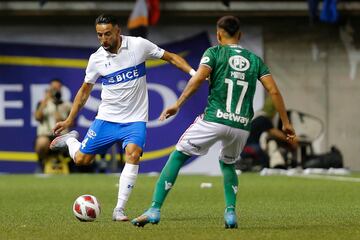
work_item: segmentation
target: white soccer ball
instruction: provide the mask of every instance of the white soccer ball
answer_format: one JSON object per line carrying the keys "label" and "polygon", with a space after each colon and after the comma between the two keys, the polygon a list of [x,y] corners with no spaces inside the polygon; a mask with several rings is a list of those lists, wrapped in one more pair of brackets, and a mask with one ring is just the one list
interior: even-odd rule
{"label": "white soccer ball", "polygon": [[75,201],[73,205],[73,212],[76,218],[81,221],[93,221],[99,216],[101,211],[99,202],[95,196],[90,195],[86,194],[88,195],[83,195],[78,197]]}

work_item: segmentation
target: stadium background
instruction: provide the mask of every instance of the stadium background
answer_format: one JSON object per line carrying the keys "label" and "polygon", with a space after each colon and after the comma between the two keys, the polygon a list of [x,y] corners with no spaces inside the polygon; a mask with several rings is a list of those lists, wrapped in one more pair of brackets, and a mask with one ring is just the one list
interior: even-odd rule
{"label": "stadium background", "polygon": [[[161,14],[159,22],[154,26],[150,26],[148,38],[159,45],[174,44],[203,33],[208,33],[208,39],[213,45],[216,19],[224,14],[233,14],[239,16],[242,22],[244,35],[242,45],[254,51],[264,58],[282,91],[288,107],[316,116],[324,122],[324,135],[317,151],[322,152],[328,151],[331,145],[337,145],[343,154],[345,166],[353,170],[360,170],[360,162],[358,157],[360,146],[360,127],[357,121],[360,117],[357,105],[360,101],[360,72],[358,64],[360,58],[358,33],[360,5],[357,1],[343,1],[337,5],[341,17],[335,24],[316,21],[311,23],[307,3],[303,1],[230,1],[230,7],[226,7],[221,1],[164,1],[160,3]],[[14,1],[1,1],[0,6],[0,44],[34,44],[45,46],[43,50],[57,46],[94,49],[98,46],[93,26],[94,19],[100,12],[107,12],[117,15],[122,23],[124,34],[127,34],[126,24],[134,3],[133,1],[43,1],[42,7],[39,1],[18,2]],[[2,137],[0,148],[1,157],[0,164],[9,163],[8,152],[18,150],[16,143],[21,139],[21,144],[27,143],[27,149],[33,141],[30,134],[24,139],[22,129],[10,129],[4,123],[6,119],[16,119],[19,111],[27,112],[27,118],[32,114],[29,103],[23,107],[7,105],[6,101],[29,101],[21,91],[16,95],[2,93],[0,101],[1,110],[0,117],[0,130]],[[19,79],[0,72],[0,84],[3,91],[5,84],[16,84]],[[9,48],[4,46],[0,51],[0,71],[9,67],[4,56],[9,54]],[[30,76],[27,84],[39,82]],[[172,133],[175,139],[183,129]],[[151,145],[157,140],[148,139]],[[80,85],[82,78],[80,77],[76,79]],[[196,58],[191,66],[196,67]],[[260,105],[263,97],[258,97]],[[48,78],[39,81],[43,84]],[[36,129],[32,127],[33,137]]]}

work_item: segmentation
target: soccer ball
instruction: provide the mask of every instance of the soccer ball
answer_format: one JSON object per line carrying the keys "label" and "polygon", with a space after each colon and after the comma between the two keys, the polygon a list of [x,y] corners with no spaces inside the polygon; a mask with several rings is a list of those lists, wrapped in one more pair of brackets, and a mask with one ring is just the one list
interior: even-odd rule
{"label": "soccer ball", "polygon": [[92,221],[94,221],[99,215],[101,211],[100,209],[100,205],[96,197],[91,195],[83,195],[78,197],[75,201],[73,205],[73,212],[75,216],[78,220],[87,222]]}

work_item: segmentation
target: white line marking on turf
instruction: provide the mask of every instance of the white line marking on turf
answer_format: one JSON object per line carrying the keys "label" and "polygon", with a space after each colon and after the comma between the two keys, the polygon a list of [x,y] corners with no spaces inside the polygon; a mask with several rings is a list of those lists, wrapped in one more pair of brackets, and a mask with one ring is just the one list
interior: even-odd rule
{"label": "white line marking on turf", "polygon": [[289,177],[299,177],[303,178],[318,179],[332,180],[336,181],[351,182],[360,182],[360,178],[348,177],[337,176],[333,176],[315,175],[293,175]]}

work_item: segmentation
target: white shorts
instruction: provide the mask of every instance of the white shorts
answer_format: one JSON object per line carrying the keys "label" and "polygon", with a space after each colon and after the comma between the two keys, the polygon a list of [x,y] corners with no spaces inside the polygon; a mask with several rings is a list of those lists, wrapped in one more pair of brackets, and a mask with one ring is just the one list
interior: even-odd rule
{"label": "white shorts", "polygon": [[221,148],[220,152],[219,159],[228,164],[234,163],[240,159],[240,154],[244,147],[247,139],[249,135],[248,131],[213,122],[210,122],[203,120],[203,115],[199,115],[191,126],[186,130],[179,140],[176,146],[176,149],[188,155],[205,155],[208,151],[211,146],[218,141],[222,142],[221,143]]}

